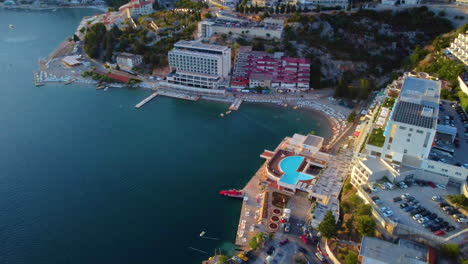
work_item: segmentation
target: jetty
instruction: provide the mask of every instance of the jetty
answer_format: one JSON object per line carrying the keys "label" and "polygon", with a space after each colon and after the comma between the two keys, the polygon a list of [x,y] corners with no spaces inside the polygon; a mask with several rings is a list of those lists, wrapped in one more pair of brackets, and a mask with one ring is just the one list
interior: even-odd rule
{"label": "jetty", "polygon": [[158,95],[158,92],[155,92],[149,96],[136,105],[135,104],[135,108],[139,108],[143,106],[145,104],[150,101]]}
{"label": "jetty", "polygon": [[240,106],[243,101],[244,100],[240,98],[236,98],[232,104],[230,105],[229,110],[238,110]]}
{"label": "jetty", "polygon": [[242,190],[244,193],[244,199],[242,204],[242,208],[240,213],[238,229],[237,231],[235,245],[244,250],[248,250],[248,243],[255,233],[259,231],[262,232],[266,230],[263,225],[264,213],[264,208],[265,203],[268,203],[268,192],[264,191],[259,184],[259,182],[266,182],[266,166],[267,162],[265,162],[249,181]]}
{"label": "jetty", "polygon": [[180,93],[173,92],[169,91],[159,90],[159,95],[180,99],[182,99],[192,101],[198,101],[200,98],[200,96],[195,95],[191,95]]}

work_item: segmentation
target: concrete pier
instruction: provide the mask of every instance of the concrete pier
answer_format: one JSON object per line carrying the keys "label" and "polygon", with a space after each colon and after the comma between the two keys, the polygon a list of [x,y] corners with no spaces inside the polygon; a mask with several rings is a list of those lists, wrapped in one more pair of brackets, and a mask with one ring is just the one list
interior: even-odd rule
{"label": "concrete pier", "polygon": [[135,108],[139,108],[141,107],[145,104],[150,101],[159,94],[157,93],[159,92],[155,92],[149,96],[136,105],[135,104]]}
{"label": "concrete pier", "polygon": [[165,96],[180,99],[182,99],[192,101],[198,101],[200,98],[200,96],[190,95],[185,94],[181,93],[172,92],[168,91],[160,90],[158,95]]}
{"label": "concrete pier", "polygon": [[257,232],[264,232],[265,230],[263,224],[263,217],[261,213],[262,209],[261,208],[265,196],[265,192],[259,184],[259,182],[266,181],[266,161],[249,181],[243,189],[245,198],[243,202],[239,220],[238,230],[236,236],[236,246],[246,250],[249,248],[248,243],[252,237]]}
{"label": "concrete pier", "polygon": [[238,110],[240,106],[243,101],[242,99],[238,98],[231,104],[231,107],[230,105],[229,110]]}

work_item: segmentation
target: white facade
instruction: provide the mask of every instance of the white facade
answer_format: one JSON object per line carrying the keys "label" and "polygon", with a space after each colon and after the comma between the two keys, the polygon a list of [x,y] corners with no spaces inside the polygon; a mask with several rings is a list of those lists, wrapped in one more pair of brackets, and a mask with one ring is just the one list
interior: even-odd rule
{"label": "white facade", "polygon": [[297,4],[310,8],[314,8],[318,6],[318,5],[323,6],[332,7],[339,6],[344,9],[345,8],[346,8],[349,2],[348,0],[298,0]]}
{"label": "white facade", "polygon": [[123,5],[119,8],[119,12],[123,13],[124,12],[129,12],[129,14],[133,17],[137,17],[137,16],[150,14],[154,12],[153,7],[154,0],[149,0],[145,1],[141,0],[131,0],[130,2],[124,5]]}
{"label": "white facade", "polygon": [[199,38],[209,39],[214,33],[231,34],[244,35],[256,37],[269,38],[281,38],[283,26],[278,24],[273,24],[262,22],[254,22],[246,21],[242,22],[222,20],[218,20],[214,21],[203,21],[199,22],[198,27],[198,34]]}
{"label": "white facade", "polygon": [[220,81],[226,79],[229,75],[231,67],[231,48],[223,46],[203,44],[203,43],[192,41],[179,41],[174,45],[174,49],[169,52],[168,57],[170,69],[172,74],[168,76],[168,81],[172,83],[195,87],[202,88],[207,88],[211,89],[216,88]]}
{"label": "white facade", "polygon": [[[449,181],[460,183],[465,182],[468,176],[468,169],[436,161],[430,160],[429,155],[436,135],[439,110],[441,84],[437,81],[406,77],[400,92],[400,96],[396,101],[385,127],[384,133],[385,141],[382,147],[366,144],[367,154],[360,154],[355,158],[350,182],[355,186],[363,185],[370,181],[375,181],[385,176],[392,181],[399,181],[409,177],[431,181],[438,183],[445,184]],[[372,115],[369,119],[377,121]],[[374,112],[375,116],[379,112]]]}
{"label": "white facade", "polygon": [[468,95],[468,74],[460,76],[456,79],[458,79],[459,85],[461,89],[464,93]]}
{"label": "white facade", "polygon": [[143,56],[139,55],[132,54],[128,53],[121,53],[116,56],[116,62],[119,66],[120,67],[127,70],[131,70],[135,67],[142,64],[143,62]]}
{"label": "white facade", "polygon": [[451,45],[448,49],[451,53],[466,65],[468,65],[468,32],[464,32],[466,33],[460,33],[458,37],[451,43]]}

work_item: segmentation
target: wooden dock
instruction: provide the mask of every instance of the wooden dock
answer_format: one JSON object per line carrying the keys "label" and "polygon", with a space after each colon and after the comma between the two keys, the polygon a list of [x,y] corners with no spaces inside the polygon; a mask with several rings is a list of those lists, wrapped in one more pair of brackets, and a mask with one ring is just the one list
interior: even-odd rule
{"label": "wooden dock", "polygon": [[230,105],[229,110],[238,110],[240,106],[243,101],[242,99],[238,98],[231,104],[231,107]]}
{"label": "wooden dock", "polygon": [[139,108],[143,106],[145,104],[150,101],[158,95],[158,92],[155,92],[149,96],[136,105],[135,104],[135,108]]}

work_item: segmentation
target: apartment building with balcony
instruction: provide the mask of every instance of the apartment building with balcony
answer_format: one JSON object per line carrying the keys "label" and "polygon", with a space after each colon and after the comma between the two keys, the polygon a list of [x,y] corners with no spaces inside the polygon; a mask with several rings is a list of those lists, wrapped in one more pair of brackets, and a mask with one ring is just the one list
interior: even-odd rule
{"label": "apartment building with balcony", "polygon": [[468,66],[468,31],[464,33],[460,33],[456,39],[452,42],[450,46],[447,50],[449,51],[456,57],[466,65]]}
{"label": "apartment building with balcony", "polygon": [[236,60],[231,79],[231,87],[235,89],[252,88],[259,86],[267,88],[288,90],[293,91],[304,91],[309,89],[310,77],[310,59],[285,57],[283,53],[279,52],[272,54],[261,51],[253,51],[247,47],[240,47],[237,53]]}
{"label": "apartment building with balcony", "polygon": [[196,41],[180,41],[175,44],[173,49],[168,54],[169,65],[171,72],[167,77],[167,83],[197,88],[208,89],[216,89],[228,78],[231,67],[231,49],[225,46],[204,44]]}

